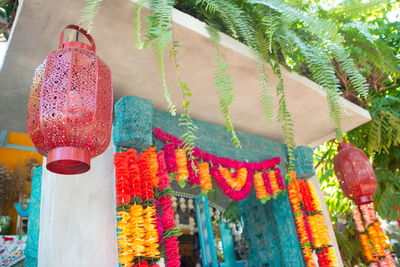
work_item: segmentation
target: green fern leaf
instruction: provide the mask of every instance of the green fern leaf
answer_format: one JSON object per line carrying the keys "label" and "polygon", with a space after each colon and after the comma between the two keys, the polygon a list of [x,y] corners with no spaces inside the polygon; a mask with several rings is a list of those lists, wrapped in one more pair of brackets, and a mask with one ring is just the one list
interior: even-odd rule
{"label": "green fern leaf", "polygon": [[215,84],[218,89],[218,95],[219,101],[218,101],[222,115],[223,115],[225,122],[226,129],[231,133],[231,140],[235,145],[237,147],[241,147],[241,143],[236,134],[230,114],[229,108],[233,100],[233,84],[231,80],[231,75],[227,74],[227,69],[228,65],[225,61],[225,56],[220,45],[220,40],[219,33],[214,29],[210,27],[207,27],[210,37],[212,43],[216,49],[217,55],[215,64],[214,81]]}
{"label": "green fern leaf", "polygon": [[87,31],[89,34],[93,26],[93,23],[94,19],[100,10],[102,2],[102,0],[86,0],[86,5],[82,11],[81,20],[81,24],[80,22],[81,27]]}

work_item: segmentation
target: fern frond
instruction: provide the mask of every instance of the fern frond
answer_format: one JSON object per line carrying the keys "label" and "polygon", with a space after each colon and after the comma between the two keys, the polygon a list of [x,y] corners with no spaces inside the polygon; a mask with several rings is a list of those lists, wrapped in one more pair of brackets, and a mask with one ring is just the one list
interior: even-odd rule
{"label": "fern frond", "polygon": [[290,21],[294,22],[298,21],[307,26],[304,29],[318,36],[338,42],[342,39],[338,32],[337,27],[333,24],[327,21],[305,12],[299,9],[294,8],[284,2],[277,0],[250,0],[247,2],[254,4],[260,4],[268,7],[280,13],[286,17]]}
{"label": "fern frond", "polygon": [[301,54],[304,56],[308,66],[311,71],[313,79],[321,86],[327,97],[331,121],[334,123],[336,130],[336,138],[340,140],[342,139],[342,130],[341,112],[342,108],[340,102],[340,97],[339,82],[335,74],[335,70],[328,56],[323,54],[320,50],[305,43],[293,32],[288,29],[283,30],[285,31],[281,31],[281,36],[285,36],[288,42],[294,42],[299,49]]}
{"label": "fern frond", "polygon": [[348,23],[341,27],[341,32],[348,43],[354,45],[355,49],[359,49],[365,51],[356,53],[360,55],[366,59],[368,64],[370,62],[372,63],[384,72],[389,73],[400,73],[400,68],[399,59],[395,56],[393,51],[389,46],[376,36],[375,36],[369,31],[374,30],[375,27],[373,27],[368,24],[358,22],[356,23]]}
{"label": "fern frond", "polygon": [[360,12],[364,12],[364,13],[372,11],[376,11],[379,7],[383,7],[391,2],[390,0],[370,0],[364,1],[354,0],[352,1],[343,1],[341,4],[334,8],[329,11],[332,13],[343,14],[348,17],[356,16],[360,14]]}
{"label": "fern frond", "polygon": [[331,54],[339,63],[341,67],[349,76],[350,81],[354,88],[357,93],[364,98],[367,98],[368,94],[368,85],[365,77],[360,74],[354,62],[349,53],[346,49],[341,46],[337,44],[332,42],[328,42],[327,47]]}
{"label": "fern frond", "polygon": [[231,133],[231,140],[235,145],[237,147],[241,147],[241,143],[236,134],[230,114],[230,106],[233,101],[233,85],[231,75],[227,73],[227,69],[228,65],[225,61],[225,56],[220,45],[220,37],[218,32],[214,29],[210,27],[207,27],[211,42],[216,49],[217,55],[215,64],[214,81],[215,84],[218,89],[218,101],[220,108],[222,114],[224,118],[227,131]]}
{"label": "fern frond", "polygon": [[[172,57],[175,67],[176,76],[178,81],[178,84],[181,90],[183,99],[182,106],[183,111],[180,116],[178,120],[178,126],[185,128],[185,132],[179,137],[183,140],[184,144],[184,148],[189,158],[193,158],[193,149],[195,145],[195,141],[197,138],[196,134],[198,127],[194,123],[191,116],[190,110],[190,106],[191,102],[190,99],[192,96],[192,92],[191,90],[184,81],[182,81],[180,73],[180,65],[177,57],[178,53],[177,49],[179,46],[179,41],[173,41],[173,45],[170,52],[170,56]],[[192,160],[193,165],[192,168],[197,169],[194,163]]]}
{"label": "fern frond", "polygon": [[277,13],[277,12],[270,8],[266,8],[262,13],[262,25],[263,25],[265,29],[265,33],[268,51],[271,53],[273,52],[273,44],[274,36],[278,30],[280,25],[280,17]]}
{"label": "fern frond", "polygon": [[103,0],[86,0],[86,5],[82,11],[81,18],[81,22],[80,24],[83,29],[85,29],[89,34],[91,30],[93,25],[94,19],[100,10],[101,9],[101,5]]}
{"label": "fern frond", "polygon": [[151,15],[148,18],[149,24],[148,29],[148,33],[146,42],[150,43],[157,58],[157,64],[162,81],[162,85],[164,93],[164,97],[167,102],[169,111],[174,117],[176,114],[176,108],[174,104],[170,95],[168,86],[166,81],[165,66],[164,60],[165,52],[172,39],[171,20],[171,13],[173,8],[174,0],[152,0],[150,6]]}
{"label": "fern frond", "polygon": [[220,14],[222,19],[225,23],[228,28],[232,33],[233,37],[240,40],[251,48],[255,49],[256,45],[254,37],[254,29],[250,23],[251,18],[250,18],[248,13],[244,12],[241,8],[234,3],[228,0],[221,1],[219,0],[197,0],[196,3],[199,4],[203,4],[207,6],[209,11],[216,12]]}
{"label": "fern frond", "polygon": [[257,65],[257,66],[259,74],[260,90],[261,88],[260,100],[263,110],[263,114],[265,119],[267,123],[272,123],[273,119],[273,99],[269,92],[268,76],[266,72],[264,64],[259,61],[258,60]]}
{"label": "fern frond", "polygon": [[141,21],[141,11],[144,5],[147,0],[141,0],[136,4],[135,9],[135,10],[133,22],[135,31],[135,35],[136,39],[135,46],[137,49],[143,49],[144,47],[144,43],[141,39],[142,22]]}
{"label": "fern frond", "polygon": [[289,112],[288,107],[284,85],[281,71],[280,66],[277,62],[272,64],[273,72],[278,76],[278,83],[276,89],[276,91],[279,103],[277,118],[278,122],[281,122],[282,131],[285,141],[286,146],[287,144],[288,164],[288,170],[294,170],[294,163],[293,163],[295,159],[294,154],[294,149],[296,145],[294,137],[294,129],[293,131],[294,123],[291,113]]}
{"label": "fern frond", "polygon": [[381,110],[378,115],[373,117],[373,119],[370,123],[368,135],[368,144],[367,149],[369,153],[385,151],[388,152],[392,146],[396,146],[400,145],[400,117],[397,116],[390,112],[385,110]]}

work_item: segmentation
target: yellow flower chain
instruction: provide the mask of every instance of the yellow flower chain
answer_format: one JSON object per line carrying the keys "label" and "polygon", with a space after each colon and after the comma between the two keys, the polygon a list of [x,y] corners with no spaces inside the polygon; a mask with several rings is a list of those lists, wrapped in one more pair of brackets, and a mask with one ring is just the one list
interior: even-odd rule
{"label": "yellow flower chain", "polygon": [[152,258],[158,257],[160,254],[158,240],[158,235],[157,230],[155,225],[156,219],[156,210],[155,206],[149,206],[144,209],[144,230],[145,232],[143,242],[144,240],[145,247],[145,251],[144,255],[147,257]]}

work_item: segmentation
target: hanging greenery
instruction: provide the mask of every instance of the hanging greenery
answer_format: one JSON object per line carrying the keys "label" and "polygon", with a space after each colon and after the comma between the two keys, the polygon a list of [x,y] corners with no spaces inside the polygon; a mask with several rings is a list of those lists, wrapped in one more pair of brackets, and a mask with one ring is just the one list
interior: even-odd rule
{"label": "hanging greenery", "polygon": [[[350,56],[350,52],[344,45],[348,41],[367,40],[370,48],[375,54],[381,53],[380,44],[374,39],[370,29],[361,23],[347,22],[339,26],[330,20],[308,10],[311,4],[299,5],[297,1],[270,0],[155,0],[149,0],[150,14],[147,18],[145,40],[141,38],[142,25],[140,16],[141,10],[146,1],[141,0],[136,3],[134,22],[137,48],[151,47],[155,54],[168,109],[172,115],[176,115],[176,108],[171,98],[166,80],[164,57],[168,50],[175,63],[178,83],[183,95],[182,114],[180,118],[180,125],[186,127],[186,134],[182,138],[189,144],[188,148],[192,147],[196,139],[195,128],[190,115],[190,87],[181,78],[179,73],[178,52],[179,42],[173,38],[173,27],[171,15],[173,8],[179,9],[205,22],[210,26],[209,30],[210,40],[216,50],[216,58],[214,78],[218,93],[218,102],[227,129],[231,134],[233,143],[240,148],[240,144],[229,110],[234,98],[234,86],[219,42],[218,31],[227,34],[248,46],[254,55],[259,72],[260,102],[263,108],[263,114],[267,122],[271,122],[274,116],[272,109],[272,97],[270,93],[269,79],[264,68],[269,65],[278,79],[276,93],[279,105],[276,116],[281,125],[285,141],[288,147],[289,167],[291,169],[293,157],[292,152],[296,144],[293,132],[294,122],[289,110],[281,71],[282,67],[297,71],[318,83],[327,96],[331,120],[335,126],[337,139],[342,140],[342,110],[341,98],[343,83],[338,77],[338,70],[346,74],[347,84],[357,96],[367,98],[368,88],[366,80]],[[92,15],[98,9],[93,7],[95,1],[98,5],[101,0],[88,0],[88,7],[84,10],[93,10]],[[90,13],[86,12],[87,23],[91,26]],[[335,14],[340,14],[340,8],[336,8]]]}
{"label": "hanging greenery", "polygon": [[81,18],[80,26],[84,29],[85,29],[89,34],[93,26],[93,22],[95,17],[98,13],[100,11],[102,0],[86,0],[86,5],[82,11]]}

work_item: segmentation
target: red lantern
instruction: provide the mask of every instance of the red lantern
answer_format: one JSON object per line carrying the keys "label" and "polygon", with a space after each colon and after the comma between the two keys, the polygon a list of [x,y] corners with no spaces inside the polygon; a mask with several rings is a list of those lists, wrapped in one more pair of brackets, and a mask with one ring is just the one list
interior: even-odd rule
{"label": "red lantern", "polygon": [[75,25],[69,25],[64,29],[74,29],[83,34],[89,40],[90,45],[76,41],[64,43],[64,31],[61,32],[59,50],[53,51],[47,57],[38,67],[35,72],[29,98],[27,126],[28,132],[38,152],[47,157],[47,169],[53,172],[63,174],[77,174],[87,172],[90,168],[90,159],[97,156],[105,151],[109,144],[112,124],[112,92],[111,73],[109,68],[95,53],[95,44],[93,39],[86,31]]}
{"label": "red lantern", "polygon": [[336,175],[339,180],[342,189],[345,195],[351,199],[354,200],[357,205],[365,204],[373,201],[372,197],[375,193],[377,188],[377,182],[375,174],[366,154],[360,149],[354,147],[353,144],[343,142],[339,144],[339,153],[334,158],[334,168]]}

